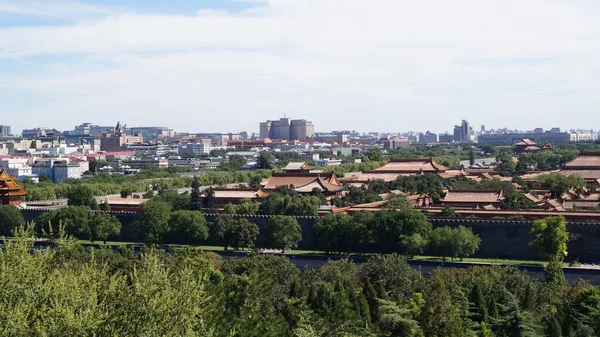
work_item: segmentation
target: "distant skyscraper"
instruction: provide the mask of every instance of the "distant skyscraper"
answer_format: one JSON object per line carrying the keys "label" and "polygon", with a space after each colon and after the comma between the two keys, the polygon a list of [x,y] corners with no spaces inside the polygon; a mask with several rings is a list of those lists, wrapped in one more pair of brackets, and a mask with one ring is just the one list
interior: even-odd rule
{"label": "distant skyscraper", "polygon": [[462,129],[460,125],[456,125],[454,126],[453,135],[453,140],[456,142],[461,142],[462,140]]}
{"label": "distant skyscraper", "polygon": [[309,136],[313,136],[315,132],[312,122],[305,120],[292,120],[290,126],[290,140],[298,140],[305,141]]}
{"label": "distant skyscraper", "polygon": [[483,133],[486,129],[485,125],[482,124],[481,126],[481,130]]}
{"label": "distant skyscraper", "polygon": [[461,141],[466,142],[470,141],[470,126],[467,120],[462,120],[461,127]]}
{"label": "distant skyscraper", "polygon": [[12,135],[11,128],[11,126],[5,125],[0,125],[0,136],[7,136]]}
{"label": "distant skyscraper", "polygon": [[457,142],[467,142],[471,141],[471,128],[467,120],[462,120],[462,121],[461,125],[455,125],[453,135],[454,133],[454,141]]}
{"label": "distant skyscraper", "polygon": [[299,120],[295,120],[286,117],[273,121],[260,122],[260,138],[265,138],[285,140],[305,140],[309,137],[314,136],[315,131],[314,126],[311,122],[303,119]]}

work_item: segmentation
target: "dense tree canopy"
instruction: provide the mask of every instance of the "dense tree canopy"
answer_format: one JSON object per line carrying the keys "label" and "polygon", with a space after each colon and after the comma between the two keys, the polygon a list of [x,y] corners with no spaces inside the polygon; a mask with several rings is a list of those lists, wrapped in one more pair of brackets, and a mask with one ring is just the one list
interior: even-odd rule
{"label": "dense tree canopy", "polygon": [[311,216],[316,216],[319,208],[323,201],[319,196],[309,195],[300,195],[292,190],[286,189],[279,189],[276,191],[270,193],[268,197],[264,198],[261,203],[259,209],[262,214],[273,215],[281,215],[300,216],[304,215]]}
{"label": "dense tree canopy", "polygon": [[173,212],[170,217],[169,222],[170,231],[169,234],[169,242],[183,244],[198,244],[207,239],[208,233],[207,221],[202,213],[198,211],[179,210]]}
{"label": "dense tree canopy", "polygon": [[298,222],[294,217],[284,216],[273,216],[269,221],[267,232],[270,247],[279,249],[283,252],[297,247],[299,242],[302,240],[302,231]]}
{"label": "dense tree canopy", "polygon": [[165,201],[151,200],[144,203],[141,207],[139,217],[133,224],[133,231],[138,239],[146,243],[163,243],[167,234],[170,230],[169,222],[171,213],[171,205]]}
{"label": "dense tree canopy", "polygon": [[440,256],[445,260],[446,257],[463,259],[475,253],[479,248],[481,240],[477,235],[473,234],[472,230],[462,226],[454,228],[447,226],[437,228],[431,232],[429,245],[431,253]]}
{"label": "dense tree canopy", "polygon": [[12,234],[14,228],[24,225],[24,220],[23,216],[18,208],[12,205],[0,205],[0,235],[9,236]]}

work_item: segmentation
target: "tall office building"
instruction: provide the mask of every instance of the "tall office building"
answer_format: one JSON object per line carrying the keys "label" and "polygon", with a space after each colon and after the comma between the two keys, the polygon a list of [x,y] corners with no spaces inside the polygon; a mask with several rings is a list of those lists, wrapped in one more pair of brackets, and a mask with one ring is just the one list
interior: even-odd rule
{"label": "tall office building", "polygon": [[0,125],[0,136],[7,136],[12,135],[11,128],[11,126],[5,125]]}
{"label": "tall office building", "polygon": [[310,137],[314,136],[315,130],[313,123],[303,119],[299,120],[295,120],[288,118],[280,118],[279,120],[262,122],[260,124],[260,138],[266,138],[282,140],[306,140]]}
{"label": "tall office building", "polygon": [[471,137],[472,129],[469,124],[467,120],[462,120],[462,123],[459,125],[455,125],[453,135],[454,133],[454,141],[457,142],[468,142],[472,141]]}
{"label": "tall office building", "polygon": [[271,137],[268,137],[272,139],[290,140],[290,119],[288,118],[280,118],[279,120],[271,122]]}
{"label": "tall office building", "polygon": [[260,124],[260,128],[259,137],[262,139],[266,138],[270,138],[271,132],[271,121],[267,121],[265,122],[261,122]]}
{"label": "tall office building", "polygon": [[313,136],[315,133],[314,125],[310,121],[304,120],[292,120],[290,127],[290,139],[294,140],[298,140],[305,141],[309,136]]}

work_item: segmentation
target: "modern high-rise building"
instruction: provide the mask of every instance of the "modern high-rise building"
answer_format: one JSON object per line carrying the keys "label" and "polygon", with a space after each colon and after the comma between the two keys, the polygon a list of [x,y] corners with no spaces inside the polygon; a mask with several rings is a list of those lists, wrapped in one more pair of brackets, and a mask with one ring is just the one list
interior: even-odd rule
{"label": "modern high-rise building", "polygon": [[271,137],[268,137],[272,139],[290,140],[290,119],[288,118],[280,118],[279,120],[271,122]]}
{"label": "modern high-rise building", "polygon": [[282,140],[306,140],[310,137],[314,136],[315,132],[315,128],[311,121],[303,120],[305,119],[297,120],[286,118],[280,118],[279,120],[262,122],[260,124],[260,138],[266,138]]}
{"label": "modern high-rise building", "polygon": [[453,135],[454,133],[454,142],[469,142],[473,140],[471,136],[472,132],[472,129],[469,124],[467,120],[462,120],[462,123],[459,125],[455,125]]}
{"label": "modern high-rise building", "polygon": [[304,120],[292,120],[290,127],[290,140],[298,140],[302,141],[307,140],[308,136],[313,136],[315,133],[314,125],[310,121]]}
{"label": "modern high-rise building", "polygon": [[0,136],[7,136],[12,135],[11,128],[11,126],[5,125],[0,125]]}

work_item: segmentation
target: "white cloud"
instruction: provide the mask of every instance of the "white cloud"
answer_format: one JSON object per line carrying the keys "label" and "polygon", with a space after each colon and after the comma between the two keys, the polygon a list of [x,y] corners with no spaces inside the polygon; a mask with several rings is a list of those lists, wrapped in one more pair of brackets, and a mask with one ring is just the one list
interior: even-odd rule
{"label": "white cloud", "polygon": [[79,2],[71,1],[55,1],[17,0],[0,0],[0,13],[4,13],[22,15],[32,15],[45,17],[68,18],[73,18],[77,17],[81,19],[82,16],[92,14],[96,15],[109,13],[109,10]]}
{"label": "white cloud", "polygon": [[[589,2],[470,0],[454,1],[314,0],[310,1],[270,0],[251,10],[236,14],[199,8],[196,16],[108,14],[100,20],[89,20],[58,27],[15,27],[0,29],[0,58],[30,61],[47,68],[34,76],[0,72],[0,88],[14,88],[53,97],[53,102],[24,112],[37,117],[41,124],[57,123],[54,114],[64,115],[60,127],[67,128],[85,119],[106,123],[120,118],[130,124],[162,124],[189,131],[242,130],[256,131],[259,120],[278,117],[285,111],[294,116],[312,119],[318,130],[353,128],[364,130],[447,130],[462,117],[491,126],[589,126],[598,104],[597,60],[600,55],[598,6]],[[43,60],[50,55],[54,61]]]}

